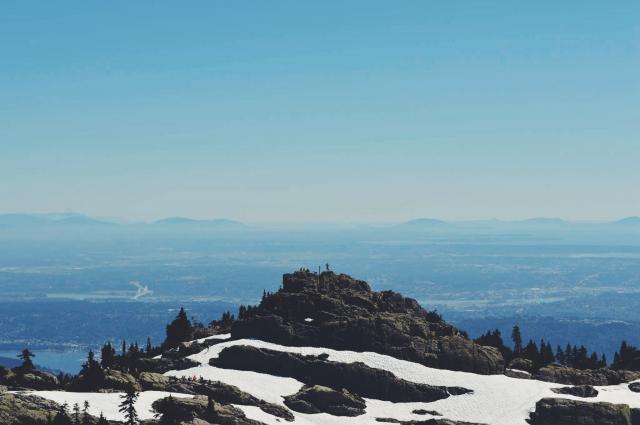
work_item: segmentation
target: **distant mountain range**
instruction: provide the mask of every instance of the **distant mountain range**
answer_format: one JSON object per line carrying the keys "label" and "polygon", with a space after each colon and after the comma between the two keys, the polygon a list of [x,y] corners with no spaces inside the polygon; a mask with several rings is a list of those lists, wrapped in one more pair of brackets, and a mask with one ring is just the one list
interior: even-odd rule
{"label": "distant mountain range", "polygon": [[66,227],[91,226],[95,227],[138,226],[161,226],[165,227],[176,226],[193,226],[228,230],[246,228],[249,227],[240,222],[227,219],[221,219],[201,220],[184,217],[171,217],[148,223],[140,223],[124,224],[115,220],[94,218],[83,214],[71,213],[54,213],[42,214],[12,213],[10,214],[0,214],[0,228],[4,227],[19,228]]}
{"label": "distant mountain range", "polygon": [[[77,213],[49,213],[41,214],[19,213],[10,213],[8,214],[0,214],[0,228],[76,228],[89,227],[98,228],[122,227],[127,226],[131,227],[142,226],[146,228],[172,228],[222,230],[239,230],[251,228],[250,226],[238,221],[223,218],[215,219],[196,219],[188,217],[174,216],[150,222],[126,223],[121,220],[112,218],[99,218]],[[512,221],[495,219],[487,220],[449,221],[433,218],[418,218],[393,225],[390,229],[403,230],[427,230],[452,228],[456,226],[491,227],[495,228],[500,226],[549,228],[562,227],[640,227],[640,216],[630,216],[619,220],[604,222],[582,222],[570,221],[559,218],[541,217]]]}
{"label": "distant mountain range", "polygon": [[248,226],[240,222],[228,219],[221,219],[201,220],[184,217],[171,217],[159,220],[152,223],[153,225],[166,226],[186,226],[213,227],[223,229],[238,229],[247,228]]}
{"label": "distant mountain range", "polygon": [[542,227],[589,226],[593,227],[602,226],[640,226],[640,217],[636,216],[631,216],[619,220],[604,222],[582,222],[565,220],[560,218],[538,217],[521,220],[511,220],[513,221],[495,219],[487,220],[459,221],[452,221],[450,222],[433,218],[422,218],[414,219],[395,225],[396,228],[409,229],[427,229],[444,228],[458,224],[461,225],[471,225],[481,227],[490,226]]}

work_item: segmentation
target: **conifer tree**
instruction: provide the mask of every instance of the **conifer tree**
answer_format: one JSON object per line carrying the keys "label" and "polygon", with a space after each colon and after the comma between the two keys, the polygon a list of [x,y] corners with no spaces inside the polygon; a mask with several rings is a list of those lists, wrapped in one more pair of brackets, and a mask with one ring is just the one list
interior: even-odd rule
{"label": "conifer tree", "polygon": [[166,333],[165,346],[169,347],[173,347],[177,345],[181,342],[189,340],[191,338],[193,331],[193,327],[191,322],[188,318],[183,306],[180,310],[176,317],[166,328]]}
{"label": "conifer tree", "polygon": [[82,425],[91,425],[91,418],[88,412],[90,406],[88,401],[85,400],[83,405],[82,414]]}
{"label": "conifer tree", "polygon": [[129,387],[126,392],[126,393],[120,396],[121,402],[119,406],[119,412],[124,414],[125,418],[124,425],[139,425],[139,420],[138,415],[135,408],[135,404],[138,398],[138,394],[133,387]]}
{"label": "conifer tree", "polygon": [[22,350],[22,351],[17,357],[23,361],[21,368],[25,371],[30,371],[34,369],[34,365],[31,359],[36,356],[27,348],[26,348]]}
{"label": "conifer tree", "polygon": [[98,419],[97,424],[98,425],[108,425],[108,421],[107,420],[104,416],[102,412],[101,413]]}
{"label": "conifer tree", "polygon": [[80,408],[78,403],[74,403],[73,408],[73,421],[74,425],[80,425]]}
{"label": "conifer tree", "polygon": [[104,368],[110,368],[115,364],[116,352],[115,348],[112,346],[111,342],[107,342],[101,349],[101,366]]}
{"label": "conifer tree", "polygon": [[68,403],[63,403],[65,404],[61,405],[54,419],[53,420],[52,425],[73,425],[71,420],[68,414]]}
{"label": "conifer tree", "polygon": [[523,348],[522,345],[522,338],[519,326],[515,325],[512,329],[512,333],[511,337],[514,344],[514,356],[519,357],[522,353]]}

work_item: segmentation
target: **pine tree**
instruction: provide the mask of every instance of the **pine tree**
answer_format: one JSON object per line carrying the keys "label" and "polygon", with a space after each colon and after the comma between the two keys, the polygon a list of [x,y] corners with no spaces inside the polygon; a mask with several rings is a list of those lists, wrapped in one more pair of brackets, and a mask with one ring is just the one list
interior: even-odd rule
{"label": "pine tree", "polygon": [[166,328],[166,337],[164,345],[168,347],[173,347],[184,341],[188,340],[191,338],[193,331],[193,327],[191,322],[188,318],[183,306],[176,317]]}
{"label": "pine tree", "polygon": [[83,414],[82,421],[82,425],[91,425],[91,418],[88,412],[90,406],[88,401],[85,400],[83,405],[82,414]]}
{"label": "pine tree", "polygon": [[519,326],[515,325],[512,330],[512,335],[511,335],[513,343],[514,343],[514,356],[517,357],[521,355],[523,350],[522,343],[522,338]]}
{"label": "pine tree", "polygon": [[179,417],[178,412],[174,398],[170,394],[168,398],[163,399],[158,403],[160,403],[159,410],[163,411],[164,413],[157,412],[155,415],[159,420],[159,425],[179,425],[181,421]]}
{"label": "pine tree", "polygon": [[149,355],[152,353],[153,349],[151,342],[151,340],[149,337],[147,339],[146,348],[145,350],[147,355]]}
{"label": "pine tree", "polygon": [[566,360],[564,352],[561,347],[562,346],[558,345],[556,351],[556,355],[555,357],[557,362],[562,365],[566,365]]}
{"label": "pine tree", "polygon": [[85,384],[87,389],[92,389],[97,388],[101,384],[104,379],[104,371],[103,371],[100,363],[95,359],[95,355],[91,349],[88,354],[87,360],[82,366],[81,372],[80,372],[84,379]]}
{"label": "pine tree", "polygon": [[71,420],[68,414],[68,404],[64,403],[60,408],[58,412],[53,420],[52,425],[73,425]]}
{"label": "pine tree", "polygon": [[34,355],[28,348],[26,348],[22,350],[22,351],[17,357],[23,361],[21,368],[25,371],[30,371],[34,369],[34,365],[31,359],[31,358],[35,357],[35,353]]}
{"label": "pine tree", "polygon": [[124,425],[139,425],[139,419],[135,408],[135,404],[138,398],[138,394],[133,387],[127,389],[126,393],[120,396],[121,400],[122,400],[119,406],[119,412],[124,414],[125,418]]}
{"label": "pine tree", "polygon": [[75,403],[73,406],[73,421],[74,425],[80,425],[80,408],[78,403]]}
{"label": "pine tree", "polygon": [[102,412],[101,413],[98,419],[97,424],[98,425],[108,425],[108,421],[107,420],[104,416]]}
{"label": "pine tree", "polygon": [[107,342],[101,349],[101,366],[104,368],[110,368],[115,364],[116,352],[115,348],[112,346],[111,342]]}
{"label": "pine tree", "polygon": [[218,418],[217,417],[215,406],[212,398],[209,394],[208,399],[207,406],[205,412],[205,416],[207,420],[214,421]]}

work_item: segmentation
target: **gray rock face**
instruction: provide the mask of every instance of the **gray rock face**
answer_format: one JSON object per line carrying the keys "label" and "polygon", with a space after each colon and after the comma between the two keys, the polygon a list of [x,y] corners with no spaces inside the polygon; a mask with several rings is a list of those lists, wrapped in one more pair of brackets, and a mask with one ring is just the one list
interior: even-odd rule
{"label": "gray rock face", "polygon": [[151,390],[172,392],[186,394],[199,395],[210,397],[217,403],[256,406],[265,412],[288,421],[293,421],[295,416],[285,407],[269,403],[263,400],[257,398],[252,395],[242,391],[237,387],[217,381],[190,381],[167,377],[163,375],[147,372],[140,374],[139,380],[143,390]]}
{"label": "gray rock face", "polygon": [[257,338],[284,345],[305,346],[321,346],[341,350],[372,351],[423,364],[432,367],[486,374],[495,374],[504,372],[504,360],[496,348],[481,346],[462,336],[457,329],[443,321],[438,315],[425,311],[416,301],[391,291],[373,292],[367,283],[347,276],[326,272],[319,275],[306,271],[300,271],[290,274],[285,273],[281,290],[264,298],[259,306],[251,308],[243,318],[235,322],[232,329],[232,338]]}
{"label": "gray rock face", "polygon": [[539,401],[536,405],[535,411],[531,415],[531,425],[636,425],[637,422],[632,421],[632,413],[628,406],[623,404],[595,403],[564,399],[545,398]]}
{"label": "gray rock face", "polygon": [[533,372],[534,368],[534,365],[532,361],[528,359],[520,358],[515,358],[509,362],[508,367],[510,369],[514,369],[529,372]]}
{"label": "gray rock face", "polygon": [[153,403],[154,410],[164,415],[171,416],[171,420],[177,423],[200,424],[239,425],[262,425],[262,423],[257,421],[246,418],[246,415],[239,409],[229,405],[213,402],[211,406],[211,411],[207,409],[208,401],[206,397],[197,396],[193,398],[166,398],[158,400]]}
{"label": "gray rock face", "polygon": [[309,385],[320,385],[332,388],[339,391],[345,389],[362,397],[398,402],[430,402],[446,398],[452,395],[470,393],[472,390],[456,387],[441,387],[415,383],[400,379],[388,371],[372,368],[360,362],[350,363],[333,362],[329,361],[323,356],[305,356],[293,353],[275,351],[247,346],[231,346],[222,350],[218,357],[211,360],[212,364],[218,367],[259,372],[275,375],[295,378]]}
{"label": "gray rock face", "polygon": [[590,385],[594,386],[613,385],[640,379],[640,372],[632,371],[606,369],[584,370],[575,369],[556,365],[551,365],[540,368],[535,378],[543,381],[563,384],[568,385]]}
{"label": "gray rock face", "polygon": [[628,385],[629,390],[638,393],[640,393],[640,382],[633,382]]}
{"label": "gray rock face", "polygon": [[[0,392],[0,424],[5,425],[43,425],[48,424],[49,418],[54,418],[60,408],[58,404],[52,401],[37,396],[15,393]],[[96,425],[98,421],[96,417],[88,416],[88,423],[91,425]],[[109,425],[115,425],[117,422],[109,421]]]}
{"label": "gray rock face", "polygon": [[0,394],[0,424],[7,425],[41,425],[47,423],[48,415],[53,413],[58,409],[58,405],[54,402],[38,397],[4,392]]}
{"label": "gray rock face", "polygon": [[34,370],[26,372],[16,372],[13,370],[3,368],[0,372],[0,385],[6,386],[12,389],[23,389],[46,390],[58,389],[60,385],[57,377],[49,373]]}
{"label": "gray rock face", "polygon": [[284,403],[291,409],[299,412],[312,414],[317,413],[326,413],[337,416],[357,416],[365,413],[366,403],[361,397],[352,394],[345,390],[338,391],[324,386],[314,385],[316,386],[306,386],[300,389],[296,394],[285,397]]}
{"label": "gray rock face", "polygon": [[575,386],[550,389],[557,394],[561,394],[572,395],[577,397],[588,398],[597,397],[598,391],[593,387],[589,385],[583,385],[579,386]]}

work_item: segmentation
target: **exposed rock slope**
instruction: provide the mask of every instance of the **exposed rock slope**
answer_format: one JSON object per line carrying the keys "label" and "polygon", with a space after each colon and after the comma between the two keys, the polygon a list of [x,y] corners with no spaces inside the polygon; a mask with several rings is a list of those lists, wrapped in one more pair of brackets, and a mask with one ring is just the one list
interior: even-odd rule
{"label": "exposed rock slope", "polygon": [[232,338],[257,338],[284,345],[305,346],[322,346],[341,350],[372,351],[423,364],[432,367],[486,374],[495,374],[504,372],[504,361],[500,353],[494,348],[481,346],[466,338],[454,327],[446,323],[436,314],[427,312],[415,300],[391,291],[373,292],[366,282],[354,279],[347,275],[324,272],[319,275],[305,270],[284,275],[282,288],[277,293],[266,295],[258,307],[251,307],[232,327]]}

